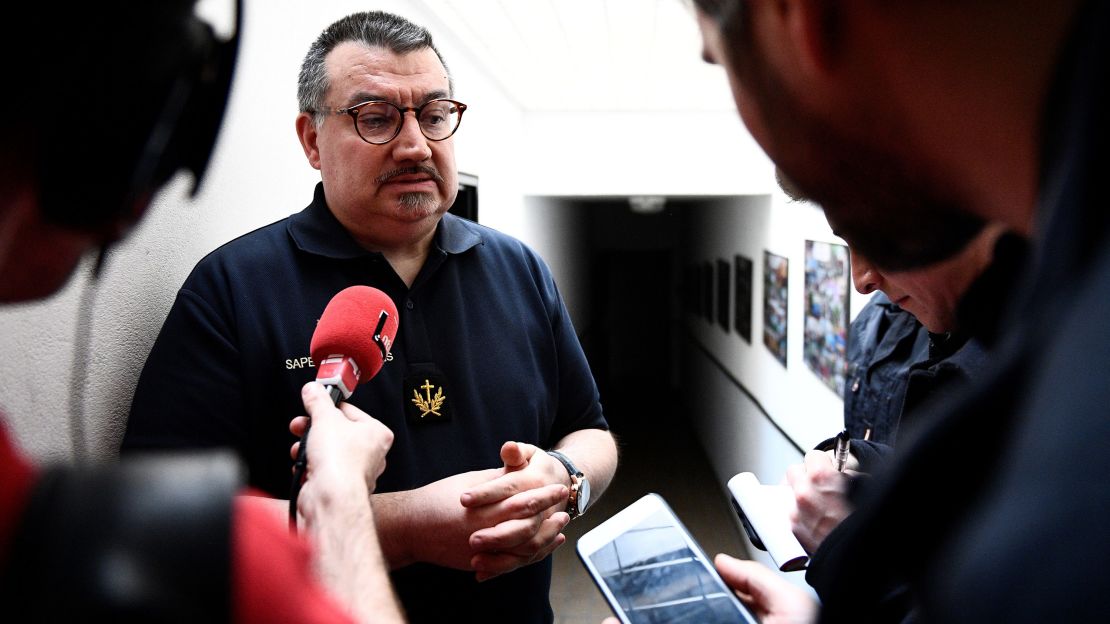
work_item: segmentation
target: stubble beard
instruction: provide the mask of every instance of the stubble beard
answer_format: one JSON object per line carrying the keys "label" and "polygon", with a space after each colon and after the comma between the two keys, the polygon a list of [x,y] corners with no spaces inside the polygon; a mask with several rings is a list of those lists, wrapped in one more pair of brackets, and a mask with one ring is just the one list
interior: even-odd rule
{"label": "stubble beard", "polygon": [[420,192],[407,192],[399,195],[398,199],[398,203],[403,213],[408,215],[425,214],[431,214],[437,212],[440,206],[433,194]]}

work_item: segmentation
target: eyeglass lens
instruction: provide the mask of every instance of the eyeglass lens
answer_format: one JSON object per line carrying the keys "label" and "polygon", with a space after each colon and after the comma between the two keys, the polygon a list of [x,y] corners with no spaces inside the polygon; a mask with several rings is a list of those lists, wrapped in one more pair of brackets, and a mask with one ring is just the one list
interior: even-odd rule
{"label": "eyeglass lens", "polygon": [[[373,102],[360,107],[356,122],[356,126],[361,137],[372,143],[382,143],[387,142],[397,135],[404,120],[402,112],[393,104],[382,102]],[[431,140],[443,140],[450,136],[457,127],[460,117],[458,107],[452,102],[444,100],[432,100],[419,109],[417,121],[424,136]]]}

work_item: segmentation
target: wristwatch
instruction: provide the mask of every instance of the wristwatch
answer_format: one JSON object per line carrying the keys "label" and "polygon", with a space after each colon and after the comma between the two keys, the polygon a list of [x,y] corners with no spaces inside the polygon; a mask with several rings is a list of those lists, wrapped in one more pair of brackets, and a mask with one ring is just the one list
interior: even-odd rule
{"label": "wristwatch", "polygon": [[567,506],[565,510],[572,520],[584,513],[590,501],[590,488],[588,480],[566,455],[558,451],[548,449],[547,453],[554,457],[562,463],[569,473],[571,481],[570,492]]}

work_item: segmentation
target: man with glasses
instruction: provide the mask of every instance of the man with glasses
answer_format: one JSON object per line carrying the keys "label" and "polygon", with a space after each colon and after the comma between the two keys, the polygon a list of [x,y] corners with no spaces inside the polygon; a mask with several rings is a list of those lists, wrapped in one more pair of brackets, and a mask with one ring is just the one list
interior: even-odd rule
{"label": "man with glasses", "polygon": [[139,380],[123,449],[231,446],[247,461],[252,484],[275,496],[287,496],[290,479],[288,417],[301,413],[300,387],[316,375],[307,351],[317,318],[335,292],[353,284],[367,284],[387,292],[400,310],[400,329],[389,360],[375,378],[352,394],[350,402],[389,426],[396,438],[372,499],[375,521],[399,596],[412,621],[551,622],[549,554],[566,540],[560,531],[612,479],[617,453],[603,417],[597,389],[563,303],[544,261],[517,240],[447,213],[458,191],[452,140],[467,106],[453,99],[451,78],[427,31],[395,15],[374,12],[351,15],[328,27],[309,49],[300,74],[297,131],[309,164],[322,174],[311,204],[301,212],[232,241],[201,260],[182,288]]}

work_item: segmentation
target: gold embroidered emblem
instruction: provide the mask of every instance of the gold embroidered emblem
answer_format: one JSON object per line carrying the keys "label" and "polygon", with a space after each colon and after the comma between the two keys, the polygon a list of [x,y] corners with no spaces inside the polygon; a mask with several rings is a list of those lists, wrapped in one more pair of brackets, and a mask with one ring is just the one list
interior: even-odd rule
{"label": "gold embroidered emblem", "polygon": [[426,417],[429,413],[438,416],[442,416],[439,410],[446,399],[442,387],[438,387],[436,394],[432,397],[431,390],[437,387],[432,385],[428,379],[425,379],[425,384],[419,387],[425,390],[425,397],[421,397],[417,390],[413,388],[414,398],[410,400],[421,410],[421,418]]}

